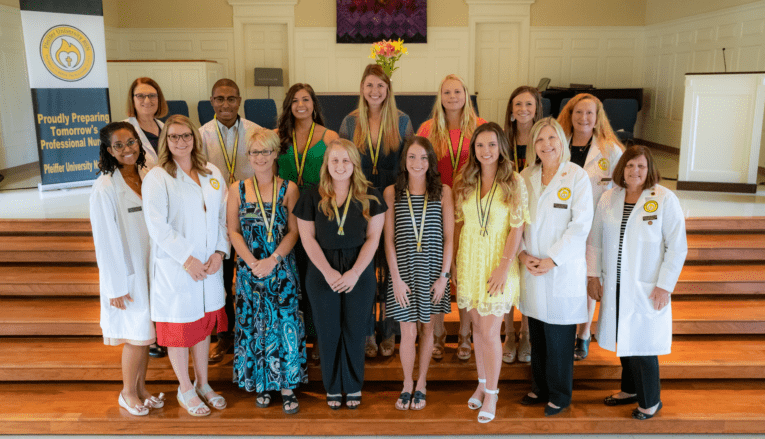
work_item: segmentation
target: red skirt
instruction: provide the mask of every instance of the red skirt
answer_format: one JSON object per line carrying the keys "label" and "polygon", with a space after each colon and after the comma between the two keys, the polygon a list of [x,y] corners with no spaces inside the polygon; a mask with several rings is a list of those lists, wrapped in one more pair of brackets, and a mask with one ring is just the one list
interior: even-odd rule
{"label": "red skirt", "polygon": [[222,332],[227,330],[228,323],[225,308],[218,309],[220,310],[205,313],[204,317],[194,322],[186,323],[156,322],[157,343],[161,346],[172,347],[192,347],[199,343],[212,334],[214,328],[218,332]]}

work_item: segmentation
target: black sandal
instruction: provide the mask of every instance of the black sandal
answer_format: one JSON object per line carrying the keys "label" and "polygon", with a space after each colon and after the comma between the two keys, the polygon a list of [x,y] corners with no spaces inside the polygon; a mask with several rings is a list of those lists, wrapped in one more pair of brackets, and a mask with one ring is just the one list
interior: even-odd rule
{"label": "black sandal", "polygon": [[411,393],[407,392],[402,392],[399,397],[397,401],[399,400],[402,402],[401,406],[405,408],[399,408],[398,404],[394,405],[397,410],[405,411],[410,409],[410,403],[412,395]]}
{"label": "black sandal", "polygon": [[576,337],[576,341],[574,353],[574,359],[577,361],[586,359],[588,355],[589,350],[589,346],[592,338],[591,337],[585,340],[578,337]]}
{"label": "black sandal", "polygon": [[[256,402],[255,400],[256,407],[261,408],[268,408],[270,404],[271,400],[271,396],[269,392],[259,392],[256,396]],[[259,399],[263,399],[264,401],[265,402],[260,403]]]}
{"label": "black sandal", "polygon": [[413,407],[421,402],[426,401],[426,394],[420,391],[415,391],[413,397],[411,410],[421,410],[425,408],[425,406],[420,407],[420,408]]}
{"label": "black sandal", "polygon": [[[298,413],[300,408],[297,398],[294,393],[287,395],[282,394],[283,410],[285,414],[294,414]],[[291,404],[297,404],[293,409],[287,409],[287,406]]]}
{"label": "black sandal", "polygon": [[[360,394],[358,395],[346,395],[346,405],[349,409],[354,410],[360,406],[361,398],[362,400],[362,395]],[[359,404],[349,405],[348,403],[351,402],[359,402]]]}
{"label": "black sandal", "polygon": [[[327,395],[326,398],[328,405],[332,410],[339,410],[342,406],[342,395]],[[328,403],[335,402],[340,403],[337,405],[332,405]]]}

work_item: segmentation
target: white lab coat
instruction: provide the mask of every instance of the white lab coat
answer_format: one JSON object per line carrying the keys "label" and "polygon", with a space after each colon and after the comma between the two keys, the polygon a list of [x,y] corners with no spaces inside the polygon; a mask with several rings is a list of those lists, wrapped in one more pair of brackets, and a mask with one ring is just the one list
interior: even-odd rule
{"label": "white lab coat", "polygon": [[[142,173],[142,177],[145,176],[145,173],[155,167],[158,162],[158,151],[155,151],[153,147],[142,130],[136,117],[130,117],[124,121],[131,123],[135,128],[137,132],[143,148],[145,151],[145,156],[146,160],[145,165],[146,169]],[[155,121],[161,130],[164,126],[163,122],[156,118]]]}
{"label": "white lab coat", "polygon": [[[118,168],[112,175],[101,175],[93,185],[90,200],[90,216],[99,274],[101,314],[100,323],[104,337],[137,341],[150,341],[156,337],[150,313],[149,298],[149,257],[150,241],[142,210],[142,199],[126,184]],[[126,310],[121,310],[111,306],[109,299],[122,297],[129,293],[133,301],[126,301]]]}
{"label": "white lab coat", "polygon": [[[616,352],[618,356],[648,356],[669,354],[671,350],[672,334],[671,302],[660,311],[655,310],[649,296],[657,286],[672,293],[683,266],[687,252],[685,221],[678,199],[674,193],[658,184],[651,188],[644,190],[631,213],[625,230],[621,260],[618,340],[616,340],[616,269],[621,227],[626,190],[619,186],[604,193],[599,202],[589,245],[592,249],[589,253],[597,256],[588,262],[588,275],[601,278],[603,282],[603,295],[601,302],[597,333],[598,344],[605,349]],[[658,208],[651,213],[652,204]]]}
{"label": "white lab coat", "polygon": [[[261,127],[250,121],[240,117],[234,126],[228,130],[236,130],[238,139],[236,159],[234,175],[235,180],[244,180],[253,176],[253,171],[249,163],[249,158],[247,152],[247,141],[253,130]],[[203,144],[203,150],[207,157],[208,161],[214,164],[222,173],[227,182],[229,182],[229,174],[220,144],[216,126],[219,122],[215,118],[204,125],[199,130]],[[230,159],[232,154],[235,142],[233,140],[227,141],[226,136],[223,135],[226,145],[227,153]]]}
{"label": "white lab coat", "polygon": [[591,226],[593,215],[592,189],[586,172],[573,162],[561,163],[549,185],[543,191],[541,180],[541,165],[528,167],[521,172],[528,190],[531,224],[526,226],[523,236],[523,245],[528,254],[541,258],[551,257],[557,265],[544,275],[534,277],[522,266],[524,286],[521,290],[520,310],[523,314],[550,324],[576,324],[584,322],[588,319],[586,293],[586,242]]}
{"label": "white lab coat", "polygon": [[156,167],[150,171],[144,180],[142,189],[144,214],[151,241],[151,318],[157,322],[186,323],[201,319],[205,313],[218,310],[224,306],[225,295],[221,270],[201,281],[194,281],[182,267],[190,255],[205,263],[217,249],[229,254],[230,245],[226,227],[226,183],[218,169],[209,162],[206,167],[212,172],[206,176],[199,175],[200,185],[196,184],[189,176],[178,167],[175,179],[161,167]]}

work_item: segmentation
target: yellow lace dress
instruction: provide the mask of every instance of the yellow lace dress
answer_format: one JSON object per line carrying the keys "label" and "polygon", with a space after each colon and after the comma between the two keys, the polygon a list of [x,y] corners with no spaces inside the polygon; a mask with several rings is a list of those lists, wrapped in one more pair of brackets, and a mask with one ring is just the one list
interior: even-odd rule
{"label": "yellow lace dress", "polygon": [[[457,269],[457,304],[460,309],[476,309],[481,316],[491,315],[502,316],[519,303],[520,279],[519,263],[517,259],[511,262],[503,292],[490,297],[487,288],[487,282],[492,272],[500,264],[506,241],[511,229],[530,222],[528,207],[528,193],[522,179],[515,172],[516,190],[513,199],[519,201],[513,206],[502,202],[502,190],[498,188],[490,208],[486,237],[480,234],[479,216],[477,209],[475,192],[471,193],[461,207],[461,219],[459,209],[457,221],[464,220],[460,238],[456,263]],[[487,202],[488,193],[480,202],[485,206]]]}

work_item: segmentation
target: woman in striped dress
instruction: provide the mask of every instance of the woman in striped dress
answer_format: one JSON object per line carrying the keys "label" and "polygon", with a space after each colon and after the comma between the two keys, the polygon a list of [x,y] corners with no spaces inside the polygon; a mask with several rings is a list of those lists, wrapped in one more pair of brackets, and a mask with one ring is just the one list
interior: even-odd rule
{"label": "woman in striped dress", "polygon": [[[385,203],[394,207],[386,212],[385,231],[385,251],[389,268],[389,277],[386,307],[388,315],[400,323],[401,329],[400,355],[404,376],[403,390],[395,405],[398,410],[420,410],[425,407],[426,391],[426,377],[433,350],[433,322],[431,315],[451,312],[449,282],[452,260],[454,220],[452,194],[448,185],[442,184],[437,165],[437,158],[429,139],[417,136],[406,142],[401,155],[400,171],[395,184],[387,187],[384,192]],[[418,322],[422,328],[419,357],[420,365],[416,389],[413,380],[413,371],[416,353],[415,346]]]}

